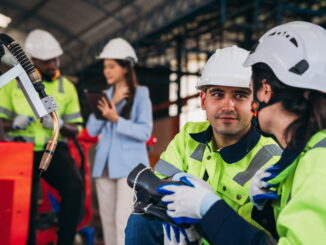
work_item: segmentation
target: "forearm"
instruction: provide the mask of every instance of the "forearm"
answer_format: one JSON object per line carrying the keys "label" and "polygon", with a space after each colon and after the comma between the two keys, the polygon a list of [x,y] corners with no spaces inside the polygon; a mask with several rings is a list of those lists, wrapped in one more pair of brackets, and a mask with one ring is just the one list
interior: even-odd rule
{"label": "forearm", "polygon": [[1,127],[4,132],[6,132],[14,130],[13,127],[13,120],[11,120],[2,118],[0,119],[1,121]]}
{"label": "forearm", "polygon": [[254,245],[267,245],[267,235],[262,231],[254,227],[248,223],[240,216],[230,207],[222,200],[220,200],[213,205],[204,216],[200,223],[198,227],[200,231],[204,238],[208,240],[212,244],[223,244],[227,245],[231,244]]}
{"label": "forearm", "polygon": [[76,124],[63,124],[63,125],[60,131],[61,134],[66,137],[72,138],[77,136],[79,132],[78,127]]}

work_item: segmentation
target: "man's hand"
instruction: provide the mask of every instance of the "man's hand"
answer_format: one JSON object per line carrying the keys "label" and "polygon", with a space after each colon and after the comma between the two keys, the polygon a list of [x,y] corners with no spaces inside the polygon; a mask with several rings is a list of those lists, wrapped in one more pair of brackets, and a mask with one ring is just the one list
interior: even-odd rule
{"label": "man's hand", "polygon": [[167,203],[167,214],[178,224],[194,224],[199,222],[203,216],[214,203],[220,199],[213,191],[207,183],[201,179],[195,177],[183,176],[180,173],[180,179],[178,179],[187,185],[166,184],[159,187],[158,191],[163,194],[167,194],[162,198],[162,202]]}
{"label": "man's hand", "polygon": [[18,130],[25,130],[34,120],[34,118],[30,116],[22,115],[18,115],[14,118],[13,125],[13,129]]}
{"label": "man's hand", "polygon": [[256,206],[258,210],[262,210],[264,207],[267,200],[268,199],[277,199],[279,196],[274,192],[276,191],[271,191],[270,188],[275,186],[267,184],[268,179],[271,179],[273,176],[272,171],[274,170],[274,166],[267,168],[258,170],[255,174],[252,180],[250,188],[250,201]]}
{"label": "man's hand", "polygon": [[164,236],[164,245],[185,245],[189,243],[189,242],[193,242],[191,244],[200,240],[200,236],[195,229],[193,225],[188,228],[181,228],[165,222],[162,222],[163,226]]}
{"label": "man's hand", "polygon": [[[42,118],[42,123],[43,127],[49,129],[53,129],[53,121],[51,116],[49,115],[47,115]],[[59,124],[59,129],[61,129],[64,123],[62,119],[60,118],[58,118]]]}

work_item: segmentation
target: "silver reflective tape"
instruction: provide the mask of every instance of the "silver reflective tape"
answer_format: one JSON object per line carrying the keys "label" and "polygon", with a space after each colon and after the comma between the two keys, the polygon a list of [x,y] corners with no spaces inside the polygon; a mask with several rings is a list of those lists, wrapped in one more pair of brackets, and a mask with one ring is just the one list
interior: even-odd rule
{"label": "silver reflective tape", "polygon": [[4,136],[4,140],[7,141],[22,141],[32,143],[34,143],[34,137],[26,136],[11,135],[5,134]]}
{"label": "silver reflective tape", "polygon": [[62,120],[65,122],[70,121],[77,118],[81,117],[81,113],[79,112],[78,112],[71,114],[62,116]]}
{"label": "silver reflective tape", "polygon": [[179,172],[183,172],[182,171],[171,164],[161,159],[155,164],[154,170],[163,175],[169,177],[174,175]]}
{"label": "silver reflective tape", "polygon": [[202,161],[206,146],[207,145],[201,144],[199,144],[195,150],[191,155],[190,157],[201,162]]}
{"label": "silver reflective tape", "polygon": [[16,114],[14,112],[7,109],[3,107],[0,107],[0,113],[2,113],[6,115],[11,118],[15,118],[14,117]]}
{"label": "silver reflective tape", "polygon": [[273,157],[276,156],[280,156],[282,152],[282,150],[277,145],[271,144],[273,145],[267,145],[260,149],[256,155],[254,157],[245,171],[241,172],[240,172],[232,179],[237,183],[242,186],[253,177],[255,173]]}
{"label": "silver reflective tape", "polygon": [[59,78],[59,85],[58,92],[60,93],[64,93],[63,83],[63,79],[61,75]]}
{"label": "silver reflective tape", "polygon": [[312,147],[312,148],[323,147],[325,148],[326,146],[326,139],[324,139],[322,140]]}

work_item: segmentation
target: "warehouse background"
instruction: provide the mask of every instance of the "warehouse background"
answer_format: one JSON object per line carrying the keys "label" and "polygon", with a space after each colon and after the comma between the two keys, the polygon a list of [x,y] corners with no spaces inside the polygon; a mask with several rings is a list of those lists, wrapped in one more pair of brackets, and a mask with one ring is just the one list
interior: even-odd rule
{"label": "warehouse background", "polygon": [[[36,28],[44,29],[52,33],[60,42],[64,50],[61,60],[62,71],[76,84],[79,94],[85,122],[90,112],[83,95],[83,89],[101,90],[105,88],[106,83],[102,74],[102,63],[95,58],[110,38],[121,37],[131,42],[140,60],[136,67],[140,83],[149,87],[155,121],[153,135],[158,138],[158,143],[151,149],[150,154],[152,165],[157,160],[159,155],[179,129],[187,121],[204,120],[204,115],[199,106],[199,102],[195,85],[202,68],[208,58],[217,48],[225,47],[235,44],[248,50],[266,30],[278,24],[295,20],[309,21],[326,27],[326,0],[191,0],[33,0],[0,0],[0,14],[5,15],[4,20],[12,21],[6,26],[1,26],[0,31],[9,34],[22,45],[28,32]],[[11,66],[15,61],[7,57],[2,61]]]}

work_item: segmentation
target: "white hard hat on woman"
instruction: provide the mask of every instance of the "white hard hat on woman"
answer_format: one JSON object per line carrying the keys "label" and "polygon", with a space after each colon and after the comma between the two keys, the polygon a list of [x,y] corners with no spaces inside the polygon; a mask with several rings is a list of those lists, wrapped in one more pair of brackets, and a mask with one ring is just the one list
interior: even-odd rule
{"label": "white hard hat on woman", "polygon": [[129,60],[133,63],[137,63],[138,61],[135,51],[128,41],[124,40],[126,39],[118,38],[114,38],[116,39],[111,39],[104,47],[102,51],[98,57],[96,58],[101,59],[114,59]]}
{"label": "white hard hat on woman", "polygon": [[310,23],[302,21],[295,21],[277,26],[266,33],[261,37],[250,53],[250,54],[244,64],[246,66],[251,66],[257,63],[265,63],[271,68],[278,79],[287,85],[295,87],[317,90],[326,92],[326,55],[319,55],[322,54],[326,54],[326,31],[320,26]]}

